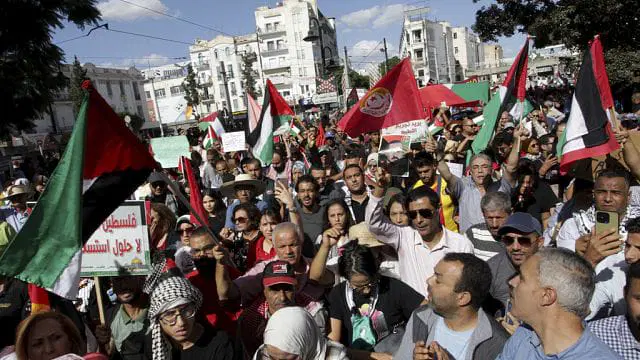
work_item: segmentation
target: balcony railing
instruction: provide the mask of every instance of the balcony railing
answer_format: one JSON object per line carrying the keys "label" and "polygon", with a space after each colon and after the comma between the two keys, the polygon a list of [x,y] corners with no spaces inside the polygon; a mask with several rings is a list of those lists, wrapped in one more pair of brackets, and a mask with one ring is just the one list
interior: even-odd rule
{"label": "balcony railing", "polygon": [[280,26],[276,28],[258,28],[258,33],[261,37],[266,38],[266,37],[283,35],[287,32],[286,31],[285,27],[281,26]]}
{"label": "balcony railing", "polygon": [[279,61],[275,63],[264,63],[263,66],[263,70],[273,70],[285,68],[288,68],[290,65],[289,61],[285,61]]}
{"label": "balcony railing", "polygon": [[195,65],[197,70],[206,70],[210,69],[210,65],[209,62],[199,62]]}
{"label": "balcony railing", "polygon": [[263,56],[267,56],[282,55],[288,53],[288,47],[286,46],[283,46],[275,48],[267,49],[262,50],[262,54]]}

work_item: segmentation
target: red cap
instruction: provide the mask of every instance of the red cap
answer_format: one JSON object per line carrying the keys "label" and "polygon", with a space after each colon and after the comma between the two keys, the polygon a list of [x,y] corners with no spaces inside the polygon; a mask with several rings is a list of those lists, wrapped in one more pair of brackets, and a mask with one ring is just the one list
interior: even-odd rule
{"label": "red cap", "polygon": [[268,263],[265,268],[263,274],[263,286],[268,287],[278,284],[287,284],[296,286],[297,282],[293,268],[288,262],[278,260]]}

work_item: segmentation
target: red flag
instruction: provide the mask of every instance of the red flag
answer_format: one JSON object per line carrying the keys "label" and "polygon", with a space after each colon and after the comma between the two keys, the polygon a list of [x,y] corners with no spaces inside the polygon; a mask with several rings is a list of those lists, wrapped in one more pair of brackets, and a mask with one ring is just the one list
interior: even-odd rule
{"label": "red flag", "polygon": [[320,121],[318,125],[318,133],[316,137],[316,146],[319,147],[325,145],[326,140],[325,137],[325,133],[322,122]]}
{"label": "red flag", "polygon": [[346,113],[338,123],[338,127],[350,136],[354,137],[367,132],[374,131],[409,121],[425,119],[425,115],[409,58],[405,58],[385,75],[361,100]]}
{"label": "red flag", "polygon": [[37,285],[29,283],[28,286],[28,292],[29,298],[31,302],[31,313],[33,314],[44,311],[50,311],[50,305],[48,292],[43,288],[37,286]]}
{"label": "red flag", "polygon": [[524,46],[519,52],[510,68],[504,81],[503,86],[513,91],[513,95],[521,102],[525,101],[526,91],[526,86],[528,63],[529,39],[527,39]]}
{"label": "red flag", "polygon": [[[201,193],[197,182],[193,173],[192,166],[190,160],[183,156],[181,158],[180,164],[182,168],[184,177],[187,179],[190,190],[190,204],[193,209],[198,212],[198,215],[203,219],[209,219],[204,208]],[[199,226],[208,226],[208,224],[201,224],[193,213],[190,217],[191,223],[195,224]]]}
{"label": "red flag", "polygon": [[614,104],[605,65],[603,50],[599,35],[598,34],[590,44],[590,49],[592,60],[592,64],[593,72],[595,75],[596,84],[599,91],[603,109],[608,109],[614,107]]}

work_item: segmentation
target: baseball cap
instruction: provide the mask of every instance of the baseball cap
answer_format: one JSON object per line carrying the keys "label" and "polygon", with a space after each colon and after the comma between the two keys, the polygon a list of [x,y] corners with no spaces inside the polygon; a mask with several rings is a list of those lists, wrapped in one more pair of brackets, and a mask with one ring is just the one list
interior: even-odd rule
{"label": "baseball cap", "polygon": [[165,181],[163,177],[157,172],[152,172],[148,178],[148,182],[150,183],[159,182],[163,182]]}
{"label": "baseball cap", "polygon": [[297,283],[293,268],[288,262],[277,260],[267,264],[263,272],[263,281],[262,279],[263,286],[268,287],[278,284],[283,284],[296,285]]}
{"label": "baseball cap", "polygon": [[513,122],[509,122],[505,123],[503,128],[505,129],[514,128],[515,128],[515,126]]}
{"label": "baseball cap", "polygon": [[528,213],[516,212],[509,216],[505,224],[498,230],[498,235],[502,236],[509,232],[514,230],[518,232],[525,233],[531,233],[535,232],[539,235],[542,235],[542,228],[540,222]]}

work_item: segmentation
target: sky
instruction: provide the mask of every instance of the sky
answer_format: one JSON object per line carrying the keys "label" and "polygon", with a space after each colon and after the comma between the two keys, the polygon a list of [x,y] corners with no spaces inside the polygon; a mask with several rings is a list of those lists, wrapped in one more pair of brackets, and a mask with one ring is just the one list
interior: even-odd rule
{"label": "sky", "polygon": [[[89,36],[74,39],[87,33],[90,29],[80,30],[71,23],[54,34],[53,41],[64,50],[67,62],[71,62],[76,55],[82,63],[91,62],[100,66],[127,67],[132,65],[143,68],[179,62],[188,58],[188,45],[196,39],[211,39],[220,34],[229,35],[240,35],[255,32],[254,10],[259,6],[275,6],[277,1],[271,0],[99,0],[98,7],[102,14],[102,23],[107,23],[111,30],[130,32],[164,38],[171,41],[152,39],[96,28]],[[383,52],[374,51],[386,37],[389,56],[397,55],[404,10],[411,7],[430,7],[432,20],[447,21],[454,26],[471,26],[475,20],[475,12],[483,5],[490,4],[491,0],[482,0],[475,4],[472,0],[439,0],[404,2],[395,0],[318,0],[319,8],[326,17],[336,17],[337,37],[341,55],[346,45],[353,68],[362,68],[371,63],[383,61]],[[506,57],[513,57],[524,42],[525,36],[519,35],[510,38],[499,39]],[[194,25],[157,13],[165,13],[200,25]],[[150,11],[131,4],[136,4],[156,11]]]}

